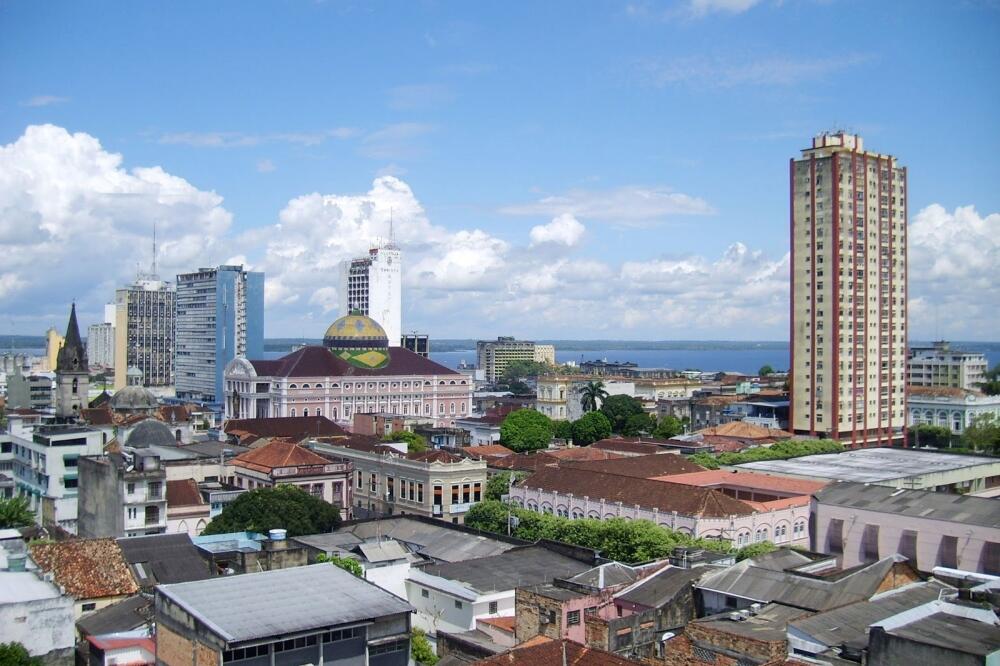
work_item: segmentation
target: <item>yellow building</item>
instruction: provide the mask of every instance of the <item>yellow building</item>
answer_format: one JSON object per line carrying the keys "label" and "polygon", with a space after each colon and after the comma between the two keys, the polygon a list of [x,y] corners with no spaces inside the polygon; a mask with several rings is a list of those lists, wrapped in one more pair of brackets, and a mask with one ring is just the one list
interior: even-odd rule
{"label": "yellow building", "polygon": [[57,365],[57,360],[59,351],[62,347],[65,341],[64,337],[57,332],[55,328],[49,328],[46,334],[46,366],[43,370],[49,372],[54,371]]}
{"label": "yellow building", "polygon": [[848,445],[886,445],[902,438],[905,419],[905,378],[907,351],[907,231],[906,226],[907,172],[893,156],[865,150],[861,137],[840,132],[817,136],[800,157],[790,160],[791,254],[791,429],[796,433],[837,439]]}

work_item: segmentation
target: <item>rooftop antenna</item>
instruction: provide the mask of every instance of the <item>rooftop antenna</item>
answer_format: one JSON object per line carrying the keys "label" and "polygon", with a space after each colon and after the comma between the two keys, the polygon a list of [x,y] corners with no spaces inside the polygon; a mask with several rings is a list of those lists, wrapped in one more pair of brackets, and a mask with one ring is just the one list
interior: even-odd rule
{"label": "rooftop antenna", "polygon": [[154,219],[153,223],[152,244],[152,273],[154,276],[157,274],[156,265],[156,223]]}

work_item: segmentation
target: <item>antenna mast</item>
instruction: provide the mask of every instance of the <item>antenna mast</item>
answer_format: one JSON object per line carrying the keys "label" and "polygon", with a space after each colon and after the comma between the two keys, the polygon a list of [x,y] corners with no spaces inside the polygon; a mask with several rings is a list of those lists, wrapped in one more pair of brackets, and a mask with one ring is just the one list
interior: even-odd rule
{"label": "antenna mast", "polygon": [[152,247],[152,272],[154,276],[157,274],[156,265],[156,223],[154,220],[153,224]]}

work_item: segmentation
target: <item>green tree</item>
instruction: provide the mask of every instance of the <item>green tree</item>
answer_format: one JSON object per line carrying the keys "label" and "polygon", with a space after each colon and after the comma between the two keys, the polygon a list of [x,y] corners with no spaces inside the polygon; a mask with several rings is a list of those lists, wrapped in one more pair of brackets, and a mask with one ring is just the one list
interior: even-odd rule
{"label": "green tree", "polygon": [[572,428],[572,438],[574,443],[578,446],[587,446],[596,441],[607,438],[611,435],[611,423],[603,413],[598,410],[593,412],[589,412],[573,423]]}
{"label": "green tree", "polygon": [[552,421],[546,416],[532,409],[522,409],[510,413],[501,425],[501,443],[516,452],[526,452],[546,448],[553,438],[554,428]]}
{"label": "green tree", "polygon": [[985,382],[979,384],[979,388],[987,395],[1000,395],[1000,363],[999,363],[985,373]]}
{"label": "green tree", "polygon": [[644,412],[643,413],[630,415],[626,420],[624,425],[621,430],[621,435],[631,437],[650,433],[655,427],[655,420],[648,414]]}
{"label": "green tree", "polygon": [[512,382],[535,377],[542,375],[550,371],[551,367],[544,363],[540,362],[525,360],[516,360],[508,362],[502,377],[507,382]]}
{"label": "green tree", "polygon": [[928,446],[940,448],[944,448],[949,446],[951,442],[951,432],[947,427],[927,424],[919,424],[908,429],[909,443],[913,446]]}
{"label": "green tree", "polygon": [[280,485],[274,488],[255,489],[241,495],[210,522],[204,531],[206,535],[245,531],[266,533],[271,529],[286,529],[289,536],[330,532],[341,524],[339,508],[319,498],[313,496],[295,485]]}
{"label": "green tree", "polygon": [[416,663],[422,666],[434,666],[438,660],[438,656],[434,653],[430,643],[424,631],[418,628],[413,628],[411,634],[411,656]]}
{"label": "green tree", "polygon": [[581,389],[581,406],[584,412],[596,411],[600,405],[608,396],[605,386],[603,381],[598,380],[596,381],[590,381]]}
{"label": "green tree", "polygon": [[420,453],[428,450],[428,445],[426,439],[422,436],[416,433],[408,431],[394,431],[382,438],[382,442],[406,442],[408,453]]}
{"label": "green tree", "polygon": [[28,498],[21,496],[8,499],[0,499],[0,528],[4,529],[21,527],[33,525],[35,521],[35,517],[29,507]]}
{"label": "green tree", "polygon": [[618,433],[622,432],[630,416],[636,415],[644,413],[641,402],[633,397],[625,395],[615,395],[607,397],[600,408],[600,412],[604,414],[610,422],[613,432]]}
{"label": "green tree", "polygon": [[554,421],[554,437],[559,439],[570,440],[573,438],[573,422],[566,420]]}
{"label": "green tree", "polygon": [[353,558],[336,556],[330,556],[322,553],[316,556],[316,563],[328,562],[351,573],[360,578],[364,578],[364,572],[361,564]]}
{"label": "green tree", "polygon": [[489,478],[487,482],[484,497],[487,500],[494,500],[499,501],[503,495],[508,494],[512,476],[516,482],[528,476],[523,472],[517,472],[507,471],[495,475]]}
{"label": "green tree", "polygon": [[777,550],[777,546],[768,540],[747,545],[739,549],[736,553],[736,560],[739,561],[756,557]]}
{"label": "green tree", "polygon": [[962,436],[963,445],[974,450],[1000,454],[1000,421],[995,414],[985,413],[974,418],[971,424],[966,427]]}
{"label": "green tree", "polygon": [[31,656],[27,650],[21,643],[15,642],[10,642],[6,643],[0,643],[0,666],[40,666],[44,663],[41,658]]}
{"label": "green tree", "polygon": [[761,377],[765,377],[769,375],[774,374],[774,369],[768,364],[763,366],[759,369],[758,374]]}
{"label": "green tree", "polygon": [[684,431],[684,425],[681,420],[671,415],[667,415],[660,419],[653,432],[654,436],[665,439],[669,439],[683,433]]}
{"label": "green tree", "polygon": [[716,455],[704,453],[693,454],[688,457],[690,461],[709,469],[717,469],[721,466],[728,466],[767,460],[784,460],[803,456],[832,453],[839,453],[845,450],[843,446],[834,440],[787,440],[768,447],[759,447],[751,448],[741,452],[729,452]]}

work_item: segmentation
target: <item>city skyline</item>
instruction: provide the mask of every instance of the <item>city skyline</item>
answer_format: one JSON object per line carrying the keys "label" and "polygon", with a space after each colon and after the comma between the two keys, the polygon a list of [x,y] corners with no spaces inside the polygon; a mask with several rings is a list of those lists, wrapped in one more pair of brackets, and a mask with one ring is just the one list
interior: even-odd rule
{"label": "city skyline", "polygon": [[[82,328],[102,320],[103,306],[151,260],[152,224],[158,226],[159,272],[166,280],[201,267],[239,262],[266,275],[266,337],[317,337],[339,315],[337,266],[389,234],[390,217],[403,253],[403,324],[437,338],[516,337],[544,339],[787,339],[789,322],[787,161],[821,131],[853,126],[872,150],[896,155],[909,168],[910,339],[994,340],[999,320],[993,276],[1000,265],[1000,166],[974,158],[1000,145],[990,123],[999,95],[987,82],[1000,57],[995,35],[1000,13],[985,3],[914,11],[907,5],[873,7],[844,1],[824,3],[601,3],[569,12],[566,5],[504,11],[436,5],[355,8],[303,3],[236,13],[230,4],[177,13],[139,7],[118,12],[110,20],[69,4],[4,6],[0,70],[7,84],[0,96],[0,221],[2,333],[37,334],[62,322],[68,301],[77,301]],[[882,42],[847,32],[815,49],[809,25],[851,21],[885,32]],[[199,47],[164,61],[156,50],[181,37]],[[944,53],[926,54],[914,43],[943,35]],[[121,89],[111,90],[99,74],[110,67]],[[930,82],[941,103],[930,103],[920,82]],[[74,26],[57,44],[42,34]]]}

